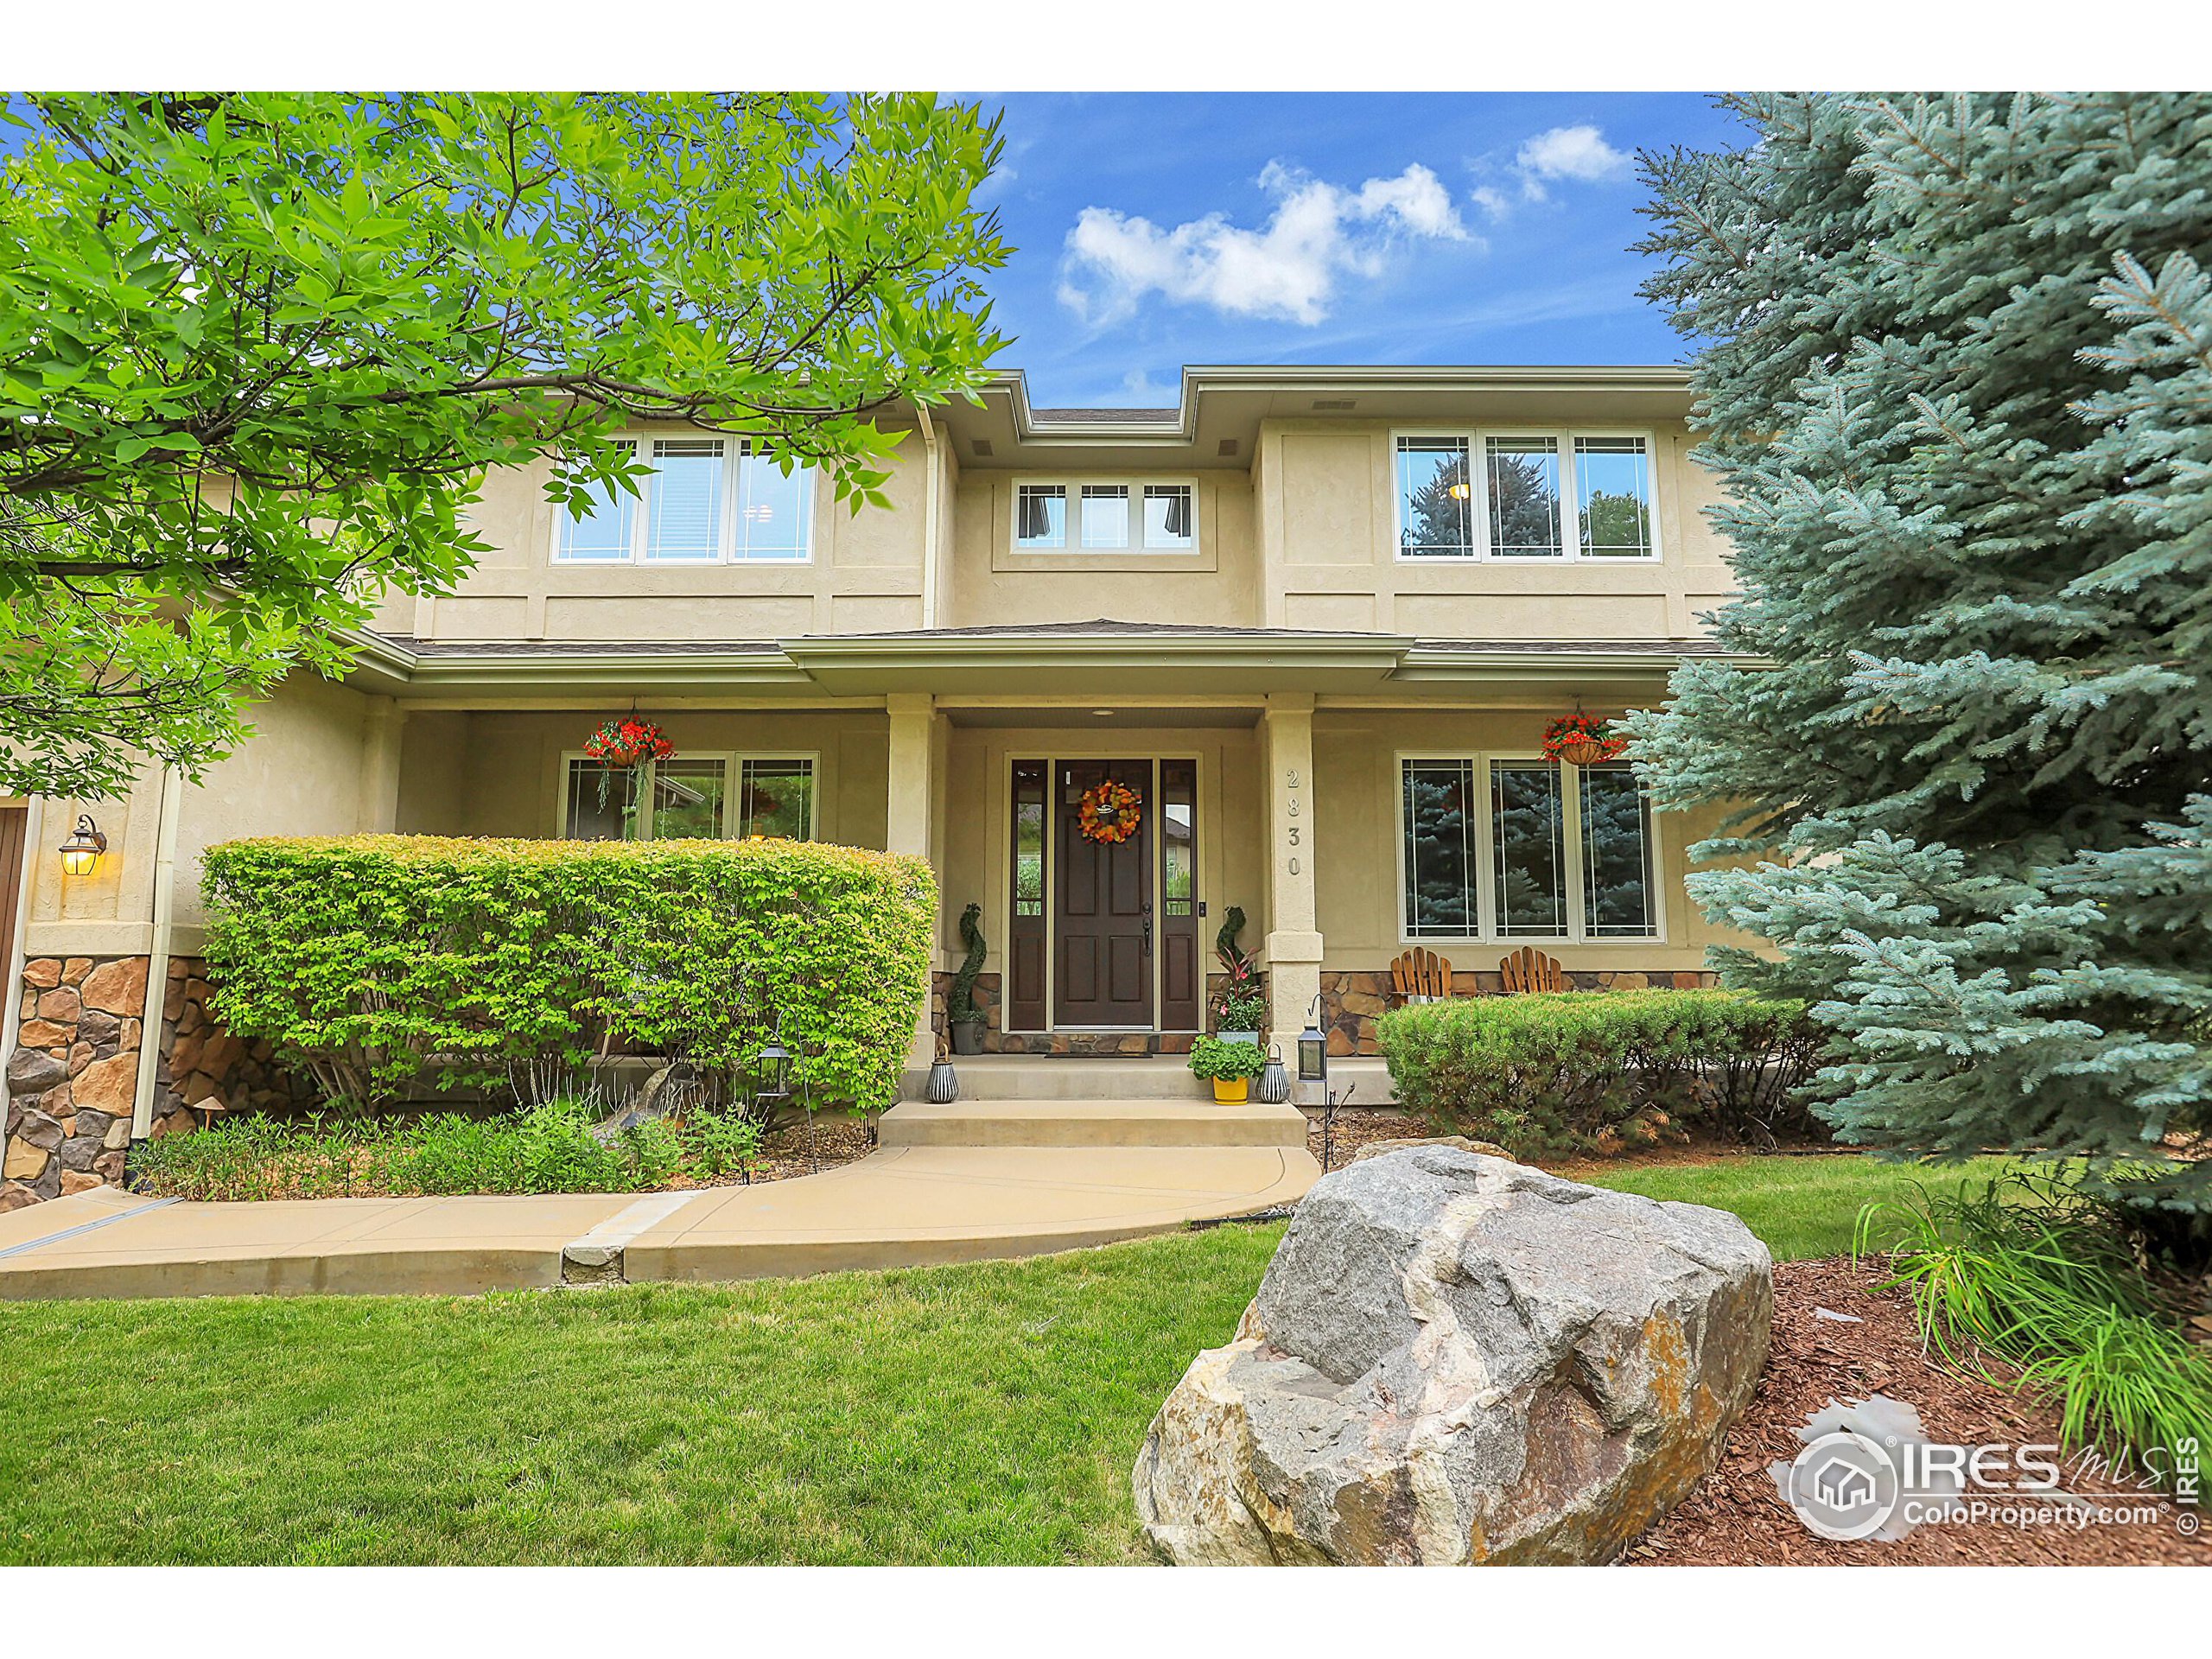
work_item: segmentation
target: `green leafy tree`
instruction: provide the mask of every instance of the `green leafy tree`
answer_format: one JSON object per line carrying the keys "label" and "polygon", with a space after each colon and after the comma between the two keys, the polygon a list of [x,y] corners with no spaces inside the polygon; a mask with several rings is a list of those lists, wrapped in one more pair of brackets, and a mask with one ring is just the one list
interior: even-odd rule
{"label": "green leafy tree", "polygon": [[[2203,1132],[2212,1095],[2212,289],[2198,261],[2212,243],[2212,105],[2198,96],[2076,97],[1763,96],[1732,101],[1759,141],[1743,151],[1646,157],[1665,270],[1648,288],[1694,339],[1701,454],[1726,487],[1714,521],[1732,539],[1744,592],[1718,616],[1721,643],[1776,665],[1685,664],[1667,710],[1634,718],[1635,753],[1663,804],[1737,803],[1731,834],[1700,850],[1745,861],[1691,878],[1706,912],[1778,946],[1774,958],[1722,953],[1732,982],[1809,1000],[1834,1039],[1823,1109],[1850,1141],[1955,1155],[1990,1145],[2085,1155],[2096,1168],[2160,1154],[2166,1136]],[[2162,1194],[2181,1204],[2212,1204],[2212,1162],[2164,1166]]]}
{"label": "green leafy tree", "polygon": [[995,120],[926,98],[251,94],[168,96],[38,95],[0,110],[22,132],[0,176],[0,789],[99,794],[127,786],[136,750],[197,773],[245,734],[239,704],[300,664],[334,673],[382,592],[443,589],[484,546],[463,522],[487,467],[546,461],[552,498],[585,508],[644,469],[611,435],[642,419],[749,435],[789,464],[818,465],[852,505],[880,500],[892,441],[870,417],[895,397],[938,402],[974,388],[999,344],[976,276],[1005,257],[995,222],[971,200],[1000,153]]}

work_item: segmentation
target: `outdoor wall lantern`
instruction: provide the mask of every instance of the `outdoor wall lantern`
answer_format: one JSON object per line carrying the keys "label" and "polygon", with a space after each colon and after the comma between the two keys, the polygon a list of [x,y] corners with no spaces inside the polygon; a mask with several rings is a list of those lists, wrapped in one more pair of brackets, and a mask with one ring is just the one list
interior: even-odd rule
{"label": "outdoor wall lantern", "polygon": [[1298,1038],[1299,1077],[1300,1083],[1318,1083],[1325,1086],[1327,1077],[1327,1051],[1325,1037],[1320,1029],[1320,997],[1317,995],[1309,1008],[1306,1027]]}
{"label": "outdoor wall lantern", "polygon": [[64,874],[73,877],[90,875],[108,847],[108,838],[89,814],[79,814],[73,832],[61,843],[59,849]]}

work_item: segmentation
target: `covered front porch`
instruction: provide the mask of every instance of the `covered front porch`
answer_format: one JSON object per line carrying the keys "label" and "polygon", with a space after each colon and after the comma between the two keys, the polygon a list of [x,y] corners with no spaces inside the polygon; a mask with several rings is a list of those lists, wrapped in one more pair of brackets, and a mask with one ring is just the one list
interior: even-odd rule
{"label": "covered front porch", "polygon": [[[1501,958],[1533,944],[1582,987],[1700,982],[1711,930],[1686,901],[1684,849],[1710,827],[1649,812],[1626,766],[1561,766],[1538,752],[1544,725],[1577,706],[1606,715],[1658,698],[1677,650],[1429,648],[1378,636],[1109,629],[1033,630],[794,641],[743,666],[674,652],[601,663],[574,651],[525,665],[510,656],[464,686],[441,664],[388,704],[392,827],[404,832],[534,836],[804,836],[925,855],[943,888],[933,989],[910,1058],[917,1074],[936,1051],[966,950],[960,920],[971,904],[984,951],[973,982],[984,1058],[1128,1060],[1179,1056],[1207,1028],[1224,973],[1216,947],[1234,912],[1267,999],[1262,1039],[1288,1052],[1317,1014],[1339,1058],[1373,1057],[1393,959],[1416,945],[1448,958],[1455,995],[1497,990]],[[659,725],[675,748],[670,760],[609,780],[582,748],[595,725],[632,712]]]}

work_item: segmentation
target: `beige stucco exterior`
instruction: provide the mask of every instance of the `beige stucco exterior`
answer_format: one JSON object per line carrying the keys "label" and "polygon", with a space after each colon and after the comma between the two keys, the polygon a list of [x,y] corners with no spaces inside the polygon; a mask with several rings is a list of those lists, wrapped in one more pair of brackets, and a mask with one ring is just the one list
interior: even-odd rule
{"label": "beige stucco exterior", "polygon": [[[600,720],[635,709],[663,724],[682,753],[806,754],[817,761],[817,836],[927,854],[944,886],[942,964],[957,961],[959,909],[980,902],[992,976],[1007,973],[1011,763],[1020,758],[1190,757],[1198,766],[1198,890],[1214,918],[1238,904],[1271,979],[1274,1033],[1294,1037],[1313,997],[1338,975],[1380,971],[1408,944],[1401,913],[1399,756],[1533,753],[1545,721],[1579,704],[1603,713],[1656,702],[1681,656],[1708,650],[1699,618],[1732,591],[1726,546],[1704,518],[1715,491],[1689,456],[1688,386],[1674,371],[1192,371],[1179,409],[1109,416],[1031,410],[1018,381],[998,384],[980,404],[905,416],[886,507],[852,512],[817,485],[810,558],[791,563],[563,564],[543,474],[524,469],[486,480],[473,526],[491,546],[451,594],[387,601],[346,684],[296,675],[255,711],[253,740],[177,798],[168,950],[197,950],[201,850],[232,836],[363,831],[531,836],[559,832],[564,759]],[[1503,428],[1641,433],[1649,440],[1657,557],[1532,564],[1398,556],[1394,435]],[[89,804],[112,840],[96,874],[65,879],[49,845],[79,804],[47,803],[18,955],[118,956],[149,950],[156,931],[161,781],[151,770],[127,799]],[[1177,553],[1021,551],[1013,538],[1014,492],[1023,479],[1186,480],[1194,487],[1197,546]],[[1653,938],[1542,944],[1573,973],[1694,974],[1718,938],[1682,893],[1685,851],[1712,823],[1661,816],[1655,830],[1663,904]],[[1505,941],[1431,941],[1465,969],[1494,970]]]}

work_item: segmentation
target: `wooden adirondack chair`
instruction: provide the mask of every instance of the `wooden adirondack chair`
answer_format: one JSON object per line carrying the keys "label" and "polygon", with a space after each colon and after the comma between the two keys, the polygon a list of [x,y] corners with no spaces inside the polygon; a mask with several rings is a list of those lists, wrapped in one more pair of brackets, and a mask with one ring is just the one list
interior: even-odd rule
{"label": "wooden adirondack chair", "polygon": [[1559,962],[1530,946],[1525,946],[1501,959],[1500,969],[1507,993],[1562,992],[1571,988]]}
{"label": "wooden adirondack chair", "polygon": [[1433,951],[1417,947],[1405,951],[1392,964],[1393,988],[1400,997],[1408,1001],[1442,999],[1451,995],[1452,964]]}

